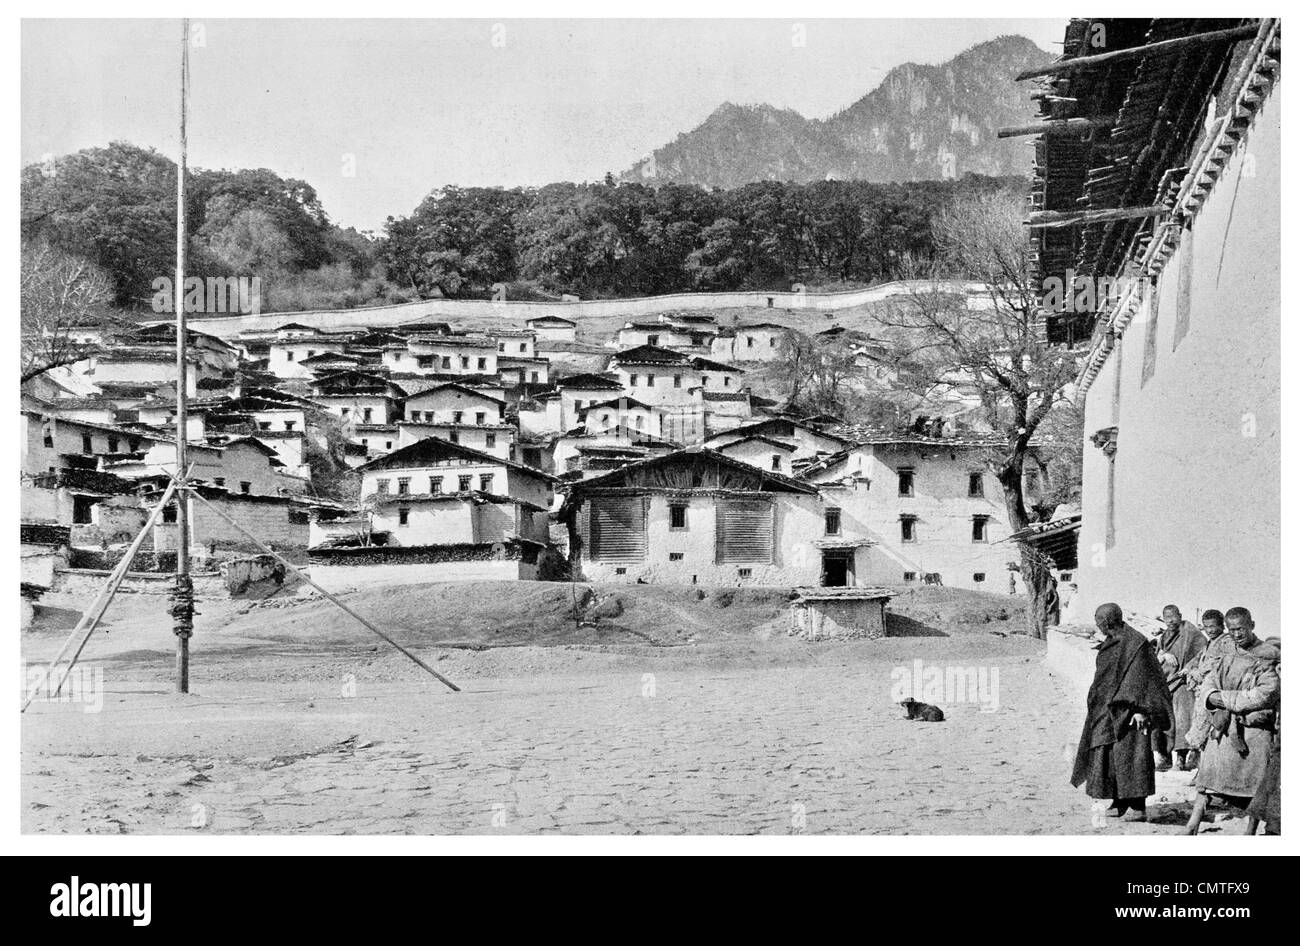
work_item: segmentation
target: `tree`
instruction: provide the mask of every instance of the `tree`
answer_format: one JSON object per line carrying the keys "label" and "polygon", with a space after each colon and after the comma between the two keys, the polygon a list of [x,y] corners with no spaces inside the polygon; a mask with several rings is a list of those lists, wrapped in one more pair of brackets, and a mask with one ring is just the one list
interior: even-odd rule
{"label": "tree", "polygon": [[23,168],[21,180],[22,238],[47,242],[53,248],[85,260],[101,268],[112,280],[114,300],[120,307],[143,303],[151,297],[153,279],[174,273],[176,164],[157,152],[117,141],[104,148],[87,149],[44,164],[34,164]]}
{"label": "tree", "polygon": [[519,189],[443,187],[426,198],[411,217],[387,220],[387,238],[382,257],[390,277],[403,285],[409,285],[423,296],[470,297],[487,295],[494,284],[509,282],[516,277],[516,217],[525,197]]}
{"label": "tree", "polygon": [[[986,190],[962,195],[936,213],[931,227],[937,263],[928,286],[900,297],[884,319],[894,330],[904,377],[924,399],[949,400],[955,395],[977,398],[987,426],[1005,437],[1005,444],[990,454],[988,461],[1001,486],[1010,528],[1016,532],[1031,523],[1023,489],[1023,475],[1033,439],[1053,410],[1063,401],[1078,369],[1076,354],[1067,349],[1048,346],[1037,330],[1038,302],[1033,282],[1021,200],[1003,190]],[[1048,564],[1026,544],[1020,544],[1021,574],[1030,598],[1029,632],[1040,639],[1046,637],[1049,590],[1052,582]],[[989,289],[989,305],[968,307],[965,293],[955,293],[938,283],[939,272],[981,283]]]}
{"label": "tree", "polygon": [[85,324],[112,299],[112,286],[106,275],[91,263],[54,249],[44,243],[24,244],[21,251],[20,277],[21,341],[20,381],[25,382],[59,366],[71,364],[86,357],[86,347],[76,343],[69,332],[75,326]]}

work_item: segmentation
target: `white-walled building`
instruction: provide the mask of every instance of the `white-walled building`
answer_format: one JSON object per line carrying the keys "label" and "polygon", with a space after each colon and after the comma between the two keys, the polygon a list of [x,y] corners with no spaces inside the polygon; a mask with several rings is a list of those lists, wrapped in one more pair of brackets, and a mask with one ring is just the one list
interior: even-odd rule
{"label": "white-walled building", "polygon": [[[1100,307],[1056,306],[1047,320],[1049,342],[1083,345],[1084,367],[1078,380],[1085,413],[1082,511],[1075,606],[1067,618],[1087,623],[1098,605],[1113,600],[1129,611],[1152,617],[1172,602],[1193,622],[1206,609],[1250,608],[1261,637],[1281,634],[1281,227],[1279,195],[1286,186],[1282,142],[1279,20],[1263,20],[1253,38],[1198,45],[1194,53],[1172,56],[1150,55],[1069,76],[1079,117],[1114,113],[1113,103],[1124,102],[1111,138],[1124,144],[1044,138],[1037,143],[1035,210],[1075,212],[1125,205],[1169,207],[1166,215],[1035,233],[1045,302],[1076,272],[1117,280],[1117,290]],[[1202,20],[1073,20],[1065,33],[1065,58],[1093,54],[1089,39],[1099,27],[1107,31],[1109,52],[1203,31]]]}
{"label": "white-walled building", "polygon": [[537,342],[549,342],[572,343],[576,341],[576,322],[559,316],[552,316],[548,315],[529,319],[525,323],[530,331],[534,331]]}

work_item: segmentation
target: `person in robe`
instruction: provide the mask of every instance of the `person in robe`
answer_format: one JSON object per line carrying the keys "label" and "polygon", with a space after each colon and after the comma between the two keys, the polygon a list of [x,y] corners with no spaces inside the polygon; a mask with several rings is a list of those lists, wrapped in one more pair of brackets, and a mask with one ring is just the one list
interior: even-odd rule
{"label": "person in robe", "polygon": [[[1279,720],[1275,725],[1269,758],[1264,777],[1256,791],[1247,809],[1248,821],[1246,834],[1254,836],[1257,832],[1260,821],[1265,824],[1265,835],[1281,835],[1281,791],[1280,787],[1281,753],[1280,712]],[[1270,639],[1269,643],[1274,643],[1275,639]]]}
{"label": "person in robe", "polygon": [[1248,808],[1259,786],[1265,782],[1280,710],[1279,647],[1259,639],[1248,608],[1231,608],[1225,615],[1226,632],[1236,649],[1222,658],[1206,673],[1197,692],[1197,699],[1205,707],[1209,717],[1209,732],[1195,780],[1197,795],[1185,833],[1196,835],[1212,798],[1240,809]]}
{"label": "person in robe", "polygon": [[1121,608],[1113,602],[1098,607],[1095,616],[1097,628],[1105,636],[1097,651],[1095,675],[1087,697],[1086,717],[1078,747],[1071,782],[1076,787],[1084,784],[1087,796],[1112,802],[1104,815],[1128,821],[1146,821],[1146,798],[1155,793],[1155,762],[1152,741],[1154,731],[1168,730],[1174,715],[1168,687],[1150,641],[1124,621]]}
{"label": "person in robe", "polygon": [[1157,771],[1167,771],[1176,763],[1179,771],[1186,771],[1196,767],[1195,749],[1189,747],[1186,736],[1194,714],[1195,694],[1188,684],[1188,673],[1197,663],[1206,646],[1206,637],[1197,626],[1183,619],[1180,609],[1171,603],[1162,610],[1164,626],[1156,641],[1157,657],[1163,667],[1175,710],[1173,722],[1168,730],[1156,734]]}
{"label": "person in robe", "polygon": [[[1236,646],[1231,637],[1225,631],[1223,613],[1216,609],[1208,609],[1202,614],[1201,632],[1207,643],[1197,658],[1186,670],[1187,687],[1195,695],[1204,679],[1225,655],[1235,652]],[[1209,714],[1202,701],[1194,698],[1192,718],[1184,736],[1189,748],[1189,768],[1194,768],[1193,759],[1199,766],[1199,756],[1209,736]]]}

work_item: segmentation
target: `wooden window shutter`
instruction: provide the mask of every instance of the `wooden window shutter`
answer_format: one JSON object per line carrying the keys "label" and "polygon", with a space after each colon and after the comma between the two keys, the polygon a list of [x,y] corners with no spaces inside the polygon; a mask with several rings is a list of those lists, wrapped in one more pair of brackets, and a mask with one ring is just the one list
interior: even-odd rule
{"label": "wooden window shutter", "polygon": [[597,496],[589,501],[590,513],[590,558],[594,561],[615,562],[642,562],[646,555],[646,496]]}
{"label": "wooden window shutter", "polygon": [[770,563],[773,559],[774,537],[774,504],[761,500],[719,500],[717,508],[716,549],[716,564],[737,564]]}

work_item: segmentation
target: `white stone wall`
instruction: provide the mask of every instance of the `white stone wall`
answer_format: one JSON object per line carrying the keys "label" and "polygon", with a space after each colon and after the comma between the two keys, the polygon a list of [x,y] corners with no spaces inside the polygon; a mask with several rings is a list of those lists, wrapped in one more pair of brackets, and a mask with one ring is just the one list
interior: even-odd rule
{"label": "white stone wall", "polygon": [[[1194,621],[1205,608],[1250,607],[1262,636],[1280,634],[1280,439],[1280,293],[1281,89],[1279,84],[1260,112],[1243,149],[1235,152],[1195,221],[1191,240],[1184,238],[1159,277],[1153,374],[1143,383],[1150,311],[1146,309],[1130,324],[1086,395],[1085,439],[1104,427],[1119,426],[1112,507],[1107,457],[1084,440],[1083,521],[1080,538],[1079,613],[1088,614],[1107,600],[1149,615],[1174,602]],[[1190,281],[1188,331],[1175,347],[1180,275]]]}

